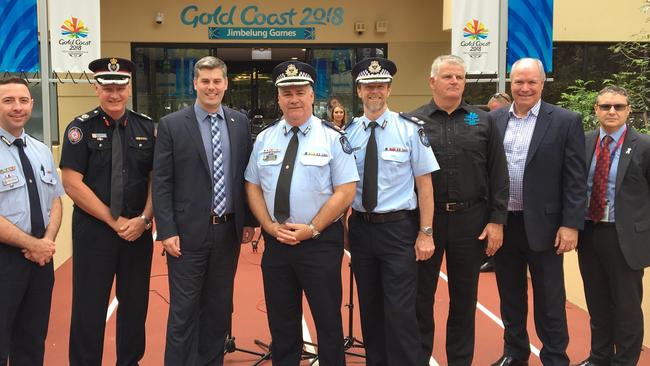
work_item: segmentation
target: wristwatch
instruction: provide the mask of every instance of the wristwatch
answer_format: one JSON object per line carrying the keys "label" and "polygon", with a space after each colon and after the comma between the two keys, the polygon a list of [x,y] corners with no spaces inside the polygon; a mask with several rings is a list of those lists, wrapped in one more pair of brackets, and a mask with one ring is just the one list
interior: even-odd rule
{"label": "wristwatch", "polygon": [[312,231],[312,239],[318,239],[318,237],[322,234],[316,228],[313,224],[314,223],[311,223],[308,225]]}
{"label": "wristwatch", "polygon": [[432,236],[433,234],[433,228],[429,226],[425,227],[421,227],[420,229],[420,233],[421,232],[428,236]]}
{"label": "wristwatch", "polygon": [[139,217],[144,221],[145,225],[145,230],[149,230],[152,226],[152,220],[148,218],[143,214]]}

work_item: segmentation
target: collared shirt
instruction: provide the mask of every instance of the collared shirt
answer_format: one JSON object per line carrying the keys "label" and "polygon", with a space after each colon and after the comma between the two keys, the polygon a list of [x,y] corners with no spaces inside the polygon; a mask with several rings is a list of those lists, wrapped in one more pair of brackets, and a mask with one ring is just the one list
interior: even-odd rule
{"label": "collared shirt", "polygon": [[124,189],[122,210],[121,215],[128,218],[139,216],[144,209],[148,193],[149,176],[153,166],[153,157],[155,137],[153,120],[130,110],[125,111],[126,126],[116,126],[111,118],[104,113],[100,107],[96,109],[76,118],[68,125],[64,138],[61,155],[60,168],[69,168],[83,175],[83,181],[105,205],[110,206],[111,184],[112,148],[112,135],[115,128],[120,128],[122,133],[123,147],[126,152],[123,156],[124,162]]}
{"label": "collared shirt", "polygon": [[463,102],[451,114],[441,109],[432,100],[411,113],[425,121],[423,126],[441,169],[432,175],[436,202],[444,203],[455,202],[469,202],[484,199],[488,204],[491,223],[503,223],[507,220],[508,184],[507,164],[503,150],[503,144],[492,119],[487,112]]}
{"label": "collared shirt", "polygon": [[[396,113],[387,109],[376,121],[380,125],[375,128],[375,138],[377,142],[378,160],[378,178],[377,205],[373,212],[382,213],[403,210],[412,210],[417,208],[417,197],[414,189],[415,177],[430,173],[439,169],[438,163],[426,139],[422,140],[420,134],[421,126],[417,124],[402,118]],[[368,126],[371,121],[365,116],[354,119],[346,129],[350,143],[356,157],[356,164],[361,181],[363,181],[365,156],[367,144],[372,130]],[[365,212],[362,202],[362,192],[363,184],[358,184],[352,207],[355,211]]]}
{"label": "collared shirt", "polygon": [[527,157],[530,144],[535,127],[541,104],[541,98],[528,112],[523,118],[519,118],[515,113],[514,108],[514,102],[509,109],[509,116],[508,124],[506,129],[503,143],[507,161],[510,182],[509,189],[509,193],[508,211],[519,211],[523,210],[523,180]]}
{"label": "collared shirt", "polygon": [[[212,169],[214,160],[213,153],[211,126],[211,119],[208,112],[195,103],[194,108],[203,144],[207,158],[208,166]],[[217,123],[219,128],[221,140],[221,146],[223,157],[224,176],[229,178],[231,173],[230,148],[230,143],[228,127],[225,118],[225,114],[221,105],[217,112]],[[232,185],[227,183],[230,181],[226,179],[225,189],[226,193],[226,213],[234,213],[232,198]],[[211,178],[214,179],[213,174],[211,174]]]}
{"label": "collared shirt", "polygon": [[[348,149],[347,154],[343,149],[344,144],[348,148],[344,135],[330,127],[324,126],[320,119],[312,115],[309,120],[299,127],[298,137],[299,145],[292,177],[290,192],[290,216],[287,222],[309,224],[321,208],[331,197],[335,186],[358,181],[359,177],[354,164],[354,157]],[[268,212],[274,221],[274,204],[276,188],[286,149],[293,135],[290,131],[292,127],[284,119],[260,132],[256,139],[251,157],[245,173],[246,180],[261,187]]]}
{"label": "collared shirt", "polygon": [[[609,145],[609,149],[611,154],[610,167],[607,184],[606,193],[606,202],[609,208],[609,215],[605,221],[611,222],[615,222],[615,186],[619,161],[621,155],[622,145],[617,147],[620,140],[624,134],[627,128],[625,124],[620,129],[608,135],[614,140]],[[593,180],[597,158],[595,153],[594,154],[590,166],[588,178],[587,197],[587,202],[589,202],[589,196],[590,198],[593,184]],[[598,141],[601,145],[602,148],[603,139],[607,134],[601,127],[600,129]],[[588,210],[587,206],[585,217],[589,220]]]}
{"label": "collared shirt", "polygon": [[[31,218],[29,196],[24,171],[20,159],[17,146],[13,145],[15,137],[0,127],[0,215],[26,233],[31,233]],[[20,137],[25,142],[24,151],[32,166],[38,192],[45,226],[49,225],[52,201],[64,193],[51,152],[46,145],[26,134],[24,129]]]}

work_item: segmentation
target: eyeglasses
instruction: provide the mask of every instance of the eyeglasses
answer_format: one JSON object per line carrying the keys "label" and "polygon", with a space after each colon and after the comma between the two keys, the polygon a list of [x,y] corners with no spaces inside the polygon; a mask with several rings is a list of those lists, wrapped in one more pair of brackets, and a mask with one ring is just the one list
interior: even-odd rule
{"label": "eyeglasses", "polygon": [[500,98],[510,103],[512,101],[510,96],[509,95],[502,92],[498,93],[496,93],[491,96],[491,98],[495,98],[496,99]]}
{"label": "eyeglasses", "polygon": [[597,106],[601,112],[606,112],[610,111],[612,107],[617,111],[624,111],[630,105],[628,104],[598,104]]}

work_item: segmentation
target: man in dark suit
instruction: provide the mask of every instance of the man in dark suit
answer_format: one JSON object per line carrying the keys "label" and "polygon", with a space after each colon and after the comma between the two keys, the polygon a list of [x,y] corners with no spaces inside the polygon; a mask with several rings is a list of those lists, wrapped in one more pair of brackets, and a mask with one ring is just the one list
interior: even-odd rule
{"label": "man in dark suit", "polygon": [[616,86],[608,86],[600,91],[594,108],[601,127],[586,134],[586,147],[589,207],[585,216],[585,227],[580,236],[578,247],[578,257],[590,317],[591,333],[591,351],[588,359],[578,365],[585,366],[608,365],[636,365],[640,355],[644,334],[641,304],[642,297],[644,268],[650,265],[650,136],[638,134],[632,127],[625,125],[631,111],[626,90]]}
{"label": "man in dark suit", "polygon": [[491,113],[504,140],[504,145],[510,178],[507,226],[504,231],[504,244],[495,256],[496,277],[501,301],[501,313],[505,327],[503,356],[492,365],[526,365],[530,352],[529,339],[526,327],[527,311],[527,268],[530,272],[533,287],[535,327],[543,346],[539,355],[544,365],[569,365],[566,349],[568,343],[563,266],[563,253],[574,249],[577,243],[578,230],[583,228],[586,192],[586,179],[584,150],[584,137],[580,115],[541,101],[545,75],[542,63],[538,59],[523,58],[514,63],[511,72],[511,91],[514,101],[510,108],[502,108]]}
{"label": "man in dark suit", "polygon": [[204,57],[194,65],[194,86],[197,93],[196,103],[192,106],[163,117],[160,122],[154,156],[153,199],[158,237],[167,253],[170,296],[170,306],[166,338],[165,365],[222,365],[225,336],[229,329],[232,306],[233,284],[239,252],[239,243],[249,241],[254,230],[248,226],[250,215],[246,207],[244,189],[244,172],[251,150],[249,123],[243,114],[220,104],[228,85],[226,64],[215,57]]}

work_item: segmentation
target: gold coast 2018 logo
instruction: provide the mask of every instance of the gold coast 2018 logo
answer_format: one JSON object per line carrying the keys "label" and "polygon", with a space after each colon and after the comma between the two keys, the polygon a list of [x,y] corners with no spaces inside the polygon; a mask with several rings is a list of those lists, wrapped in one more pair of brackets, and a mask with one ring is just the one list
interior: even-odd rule
{"label": "gold coast 2018 logo", "polygon": [[88,37],[89,31],[88,27],[79,19],[75,17],[71,17],[70,19],[66,19],[60,28],[62,37],[58,42],[60,46],[65,47],[65,51],[72,57],[79,57],[88,51],[84,51],[84,47],[90,46],[92,41],[85,39]]}
{"label": "gold coast 2018 logo", "polygon": [[463,39],[460,43],[461,47],[465,48],[465,53],[472,58],[479,58],[484,54],[483,47],[488,47],[492,43],[488,40],[488,30],[480,20],[476,19],[472,19],[466,23],[463,29]]}

